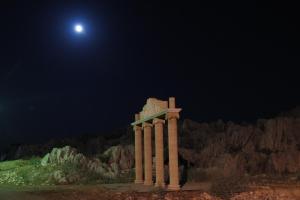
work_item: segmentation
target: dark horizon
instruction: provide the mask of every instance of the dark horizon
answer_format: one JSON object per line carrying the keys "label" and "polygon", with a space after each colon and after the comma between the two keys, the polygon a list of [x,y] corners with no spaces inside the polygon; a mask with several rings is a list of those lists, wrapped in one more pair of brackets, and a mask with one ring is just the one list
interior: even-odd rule
{"label": "dark horizon", "polygon": [[[70,3],[55,1],[44,1],[38,3],[34,1],[12,1],[0,5],[1,36],[0,101],[0,133],[2,137],[0,147],[10,143],[32,141],[54,137],[69,136],[87,133],[100,133],[129,125],[134,120],[134,114],[140,110],[149,96],[167,100],[169,96],[175,96],[178,106],[183,108],[182,119],[187,118],[197,121],[208,122],[218,120],[241,122],[245,121],[252,122],[259,118],[267,118],[300,105],[299,52],[299,27],[297,5],[293,6],[282,3],[232,2],[215,1],[211,2],[184,3],[180,1],[161,2],[157,1],[148,2],[134,1],[74,1]],[[86,30],[85,35],[77,35],[72,28],[78,22],[82,23]]]}

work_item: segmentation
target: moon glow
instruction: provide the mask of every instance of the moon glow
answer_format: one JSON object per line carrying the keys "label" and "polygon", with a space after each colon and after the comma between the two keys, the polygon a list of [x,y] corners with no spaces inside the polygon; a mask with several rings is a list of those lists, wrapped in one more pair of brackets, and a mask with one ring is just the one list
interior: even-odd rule
{"label": "moon glow", "polygon": [[84,27],[80,24],[76,24],[74,27],[74,31],[77,33],[83,33],[84,29]]}

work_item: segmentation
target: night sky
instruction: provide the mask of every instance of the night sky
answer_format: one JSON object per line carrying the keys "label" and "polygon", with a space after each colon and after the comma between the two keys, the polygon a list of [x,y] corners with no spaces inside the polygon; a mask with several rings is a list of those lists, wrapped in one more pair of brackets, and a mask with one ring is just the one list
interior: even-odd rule
{"label": "night sky", "polygon": [[[261,117],[270,117],[281,111],[287,110],[300,104],[299,51],[299,11],[296,5],[275,2],[263,4],[253,1],[249,2],[243,1],[234,2],[222,1],[87,1],[28,1],[11,1],[0,3],[0,42],[1,46],[0,63],[0,145],[18,142],[30,142],[55,137],[88,133],[102,133],[114,129],[127,126],[134,119],[134,113],[140,110],[148,97],[166,99],[170,96],[176,96],[178,106],[183,108],[182,118],[189,118],[198,121],[211,121],[219,119],[238,121],[252,121]],[[76,34],[73,30],[74,24],[79,22],[85,27],[85,34]]]}

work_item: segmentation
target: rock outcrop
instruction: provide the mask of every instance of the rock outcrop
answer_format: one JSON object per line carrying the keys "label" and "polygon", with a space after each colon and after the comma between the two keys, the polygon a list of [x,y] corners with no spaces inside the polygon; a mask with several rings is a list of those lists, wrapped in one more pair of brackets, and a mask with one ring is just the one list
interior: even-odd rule
{"label": "rock outcrop", "polygon": [[241,174],[251,174],[268,173],[273,174],[294,173],[300,171],[300,118],[277,117],[277,118],[265,120],[258,120],[255,125],[247,124],[243,125],[235,124],[231,122],[225,123],[221,121],[209,124],[205,123],[197,123],[186,119],[183,123],[180,137],[181,145],[180,153],[183,158],[197,167],[206,169],[217,167],[226,176]]}
{"label": "rock outcrop", "polygon": [[[78,171],[82,170],[89,171],[95,173],[104,178],[112,179],[120,176],[124,173],[133,168],[134,160],[134,150],[133,146],[129,145],[125,146],[118,145],[110,148],[98,157],[89,158],[82,154],[77,152],[77,149],[67,146],[60,148],[55,148],[49,153],[44,156],[41,160],[41,165],[45,167],[52,165],[68,165],[72,167],[77,169]],[[66,174],[63,170],[58,170],[53,172],[52,178],[59,184],[72,183],[77,181],[81,178],[78,173]]]}
{"label": "rock outcrop", "polygon": [[49,164],[61,164],[68,163],[73,164],[77,166],[84,166],[86,165],[88,160],[83,154],[79,153],[78,153],[76,149],[69,146],[66,146],[62,148],[53,148],[53,150],[49,153],[45,155],[42,159],[41,164],[43,166],[45,166]]}
{"label": "rock outcrop", "polygon": [[118,145],[119,146],[114,146],[110,148],[103,153],[103,157],[104,156],[108,158],[108,164],[110,164],[115,163],[118,167],[118,168],[122,170],[126,170],[131,169],[134,165],[134,147],[131,145],[126,146],[122,146]]}

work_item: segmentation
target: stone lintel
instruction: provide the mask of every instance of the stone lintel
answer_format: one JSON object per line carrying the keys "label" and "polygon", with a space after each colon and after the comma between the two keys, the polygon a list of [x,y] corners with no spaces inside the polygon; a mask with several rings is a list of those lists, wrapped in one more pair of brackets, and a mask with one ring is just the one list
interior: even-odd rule
{"label": "stone lintel", "polygon": [[144,123],[145,122],[153,120],[155,118],[165,115],[167,113],[167,109],[163,111],[151,116],[145,118],[134,122],[130,124],[132,125],[132,126]]}
{"label": "stone lintel", "polygon": [[179,108],[171,108],[167,109],[154,115],[148,117],[144,119],[138,120],[130,124],[133,126],[141,124],[145,122],[147,122],[159,117],[164,116],[162,115],[167,115],[169,113],[178,113],[183,109]]}

